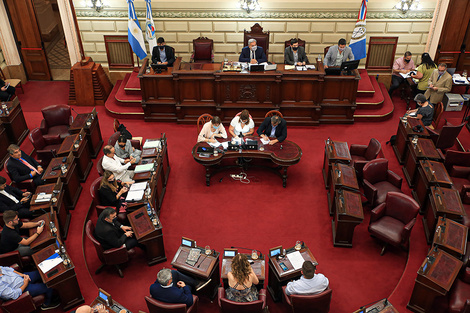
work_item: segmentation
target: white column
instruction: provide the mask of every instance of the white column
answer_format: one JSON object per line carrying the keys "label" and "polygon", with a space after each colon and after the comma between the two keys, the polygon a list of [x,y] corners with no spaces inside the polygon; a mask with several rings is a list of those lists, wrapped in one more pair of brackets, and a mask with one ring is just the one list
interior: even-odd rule
{"label": "white column", "polygon": [[435,57],[445,20],[450,0],[438,0],[436,4],[436,8],[435,9],[433,19],[430,28],[427,40],[425,51],[427,51],[434,60],[434,56]]}
{"label": "white column", "polygon": [[59,10],[63,28],[69,54],[71,66],[80,61],[81,57],[78,39],[78,30],[75,26],[75,24],[69,0],[57,0]]}
{"label": "white column", "polygon": [[5,6],[3,1],[0,1],[0,41],[6,64],[9,65],[20,65],[21,61],[14,36],[11,27]]}

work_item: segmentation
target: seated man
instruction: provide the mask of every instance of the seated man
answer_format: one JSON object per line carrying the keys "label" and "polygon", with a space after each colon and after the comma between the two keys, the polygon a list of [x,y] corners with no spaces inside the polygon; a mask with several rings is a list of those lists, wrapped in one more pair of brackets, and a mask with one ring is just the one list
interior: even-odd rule
{"label": "seated man", "polygon": [[271,116],[273,117],[266,117],[262,123],[257,130],[257,134],[264,139],[269,140],[271,136],[271,138],[276,138],[269,141],[269,144],[272,145],[278,142],[281,142],[285,140],[287,136],[287,132],[286,121],[282,118],[276,115]]}
{"label": "seated man", "polygon": [[44,184],[42,177],[44,169],[38,163],[38,162],[27,154],[20,150],[20,147],[12,143],[7,149],[9,153],[10,157],[7,163],[7,168],[10,174],[12,180],[17,183],[30,179],[33,179],[33,181],[36,186]]}
{"label": "seated man", "polygon": [[0,101],[10,101],[15,93],[15,88],[12,86],[8,84],[8,86],[1,78],[0,81]]}
{"label": "seated man", "polygon": [[157,40],[157,46],[154,47],[152,53],[152,62],[155,64],[168,65],[166,66],[172,67],[176,59],[175,57],[174,50],[172,47],[166,45],[163,37],[159,37]]}
{"label": "seated man", "polygon": [[297,294],[301,295],[314,294],[320,293],[328,288],[329,284],[329,280],[322,274],[315,274],[316,266],[310,261],[304,261],[301,272],[303,274],[299,280],[289,282],[287,285],[286,290],[287,295]]}
{"label": "seated man", "polygon": [[410,51],[406,51],[403,57],[396,59],[393,65],[393,70],[391,84],[389,91],[389,96],[391,97],[394,90],[395,90],[406,80],[399,74],[407,74],[415,68],[414,61],[410,58],[412,58],[412,54]]}
{"label": "seated man", "polygon": [[239,58],[239,62],[247,62],[251,64],[260,64],[264,62],[267,62],[267,58],[265,53],[262,47],[257,46],[257,44],[256,39],[252,38],[248,40],[248,46],[247,46],[243,48]]}
{"label": "seated man", "polygon": [[[21,256],[28,256],[33,254],[33,250],[28,246],[36,239],[37,239],[44,229],[44,225],[40,226],[45,221],[31,222],[23,222],[19,220],[17,211],[8,210],[3,213],[3,218],[5,225],[2,231],[1,240],[0,253],[6,253],[17,250]],[[23,238],[20,234],[20,229],[26,229],[33,228],[37,227],[36,233],[27,238]]]}
{"label": "seated man", "polygon": [[30,204],[31,194],[30,192],[23,192],[19,189],[15,187],[7,185],[6,181],[7,181],[4,177],[0,176],[0,212],[2,213],[8,210],[12,210],[18,212],[19,218],[32,218],[33,216],[32,212],[29,211]]}
{"label": "seated man", "polygon": [[56,308],[61,304],[58,298],[54,299],[53,295],[54,291],[53,289],[49,288],[44,284],[38,271],[26,272],[23,274],[12,269],[14,268],[0,266],[0,298],[4,301],[19,299],[23,292],[28,292],[33,297],[43,294],[45,294],[45,301],[40,308],[43,310],[47,310]]}
{"label": "seated man", "polygon": [[406,113],[411,116],[416,118],[417,119],[422,120],[424,126],[430,126],[432,123],[433,114],[434,110],[433,106],[427,101],[425,96],[422,94],[417,94],[414,99],[417,103],[418,107],[418,109],[408,110]]}
{"label": "seated man", "polygon": [[102,166],[104,170],[108,170],[114,174],[116,180],[119,180],[123,182],[129,182],[133,183],[132,179],[134,175],[134,172],[128,169],[131,165],[136,163],[136,159],[132,156],[128,159],[123,159],[119,157],[115,154],[115,148],[110,145],[106,145],[103,149],[104,154],[102,162]]}
{"label": "seated man", "polygon": [[126,138],[125,136],[121,135],[116,142],[114,147],[115,149],[115,154],[119,157],[123,159],[126,159],[131,157],[135,158],[135,163],[139,163],[141,156],[141,150],[136,149],[132,146],[131,141]]}
{"label": "seated man", "polygon": [[113,248],[119,248],[124,244],[128,251],[129,250],[137,246],[142,247],[138,242],[133,236],[132,228],[128,226],[121,225],[116,219],[117,215],[115,209],[109,207],[105,209],[100,215],[97,222],[94,233],[95,238],[98,240],[103,247],[104,251]]}
{"label": "seated man", "polygon": [[354,60],[354,56],[350,47],[346,47],[346,41],[343,37],[338,41],[338,45],[331,46],[328,51],[324,59],[324,68],[333,67],[340,67],[342,63],[348,60],[352,61]]}
{"label": "seated man", "polygon": [[108,313],[107,309],[106,308],[103,304],[98,304],[95,308],[95,309],[87,305],[83,305],[78,308],[76,310],[69,312],[72,313]]}
{"label": "seated man", "polygon": [[298,41],[296,38],[292,38],[289,47],[285,48],[284,55],[285,64],[292,65],[296,65],[300,66],[305,65],[309,63],[307,56],[305,52],[305,48],[301,46],[300,47]]}
{"label": "seated man", "polygon": [[443,63],[440,63],[437,69],[434,70],[430,77],[428,81],[428,88],[424,94],[431,104],[436,104],[442,101],[444,94],[451,91],[452,87],[453,80],[451,75],[447,72],[447,64]]}
{"label": "seated man", "polygon": [[166,269],[164,268],[158,272],[156,281],[150,287],[150,293],[153,298],[160,301],[170,303],[181,303],[186,304],[188,308],[193,305],[193,299],[191,291],[193,289],[198,291],[208,284],[212,280],[210,279],[205,282],[200,282],[193,278],[183,274],[175,270]]}

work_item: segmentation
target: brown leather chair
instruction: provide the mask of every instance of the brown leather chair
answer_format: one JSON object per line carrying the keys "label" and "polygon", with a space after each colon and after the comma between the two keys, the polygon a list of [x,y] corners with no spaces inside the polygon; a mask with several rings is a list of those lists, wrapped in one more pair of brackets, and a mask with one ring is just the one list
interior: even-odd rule
{"label": "brown leather chair", "polygon": [[[468,192],[461,193],[462,202],[464,209],[466,213],[466,216],[463,217],[462,224],[470,228],[470,191],[466,191]],[[470,246],[467,246],[467,252],[470,253]],[[467,265],[470,266],[470,263]]]}
{"label": "brown leather chair", "polygon": [[9,170],[8,172],[8,168],[7,164],[10,159],[9,157],[6,162],[4,167],[5,171],[9,177],[11,181],[13,186],[17,187],[17,188],[22,190],[25,189],[30,192],[34,194],[36,189],[36,185],[34,183],[32,179],[25,180],[19,183],[14,181],[11,176]]}
{"label": "brown leather chair", "polygon": [[92,199],[91,207],[92,206],[94,206],[96,211],[97,217],[102,213],[107,206],[103,206],[99,204],[100,202],[99,191],[99,187],[102,177],[100,176],[93,181],[90,187],[90,192]]}
{"label": "brown leather chair", "polygon": [[269,36],[270,32],[269,31],[265,32],[263,32],[263,28],[257,23],[252,26],[250,31],[244,30],[244,46],[248,46],[248,40],[254,38],[257,42],[257,46],[259,46],[263,48],[267,58],[268,58],[269,46]]}
{"label": "brown leather chair", "polygon": [[[299,46],[301,46],[305,48],[306,46],[306,42],[303,40],[299,38],[297,38]],[[285,42],[285,48],[289,47],[290,45],[291,40],[296,38],[292,38],[286,41]]]}
{"label": "brown leather chair", "polygon": [[225,291],[224,287],[218,287],[218,303],[220,310],[220,312],[225,313],[236,313],[240,312],[249,313],[262,313],[266,306],[266,289],[261,289],[259,292],[258,300],[250,302],[238,302],[226,299]]}
{"label": "brown leather chair", "polygon": [[197,121],[197,134],[199,134],[199,133],[202,128],[204,124],[212,120],[213,116],[211,114],[205,113],[200,116],[199,117]]}
{"label": "brown leather chair", "polygon": [[103,176],[104,172],[104,170],[102,166],[103,156],[101,156],[96,165],[97,171],[100,176]]}
{"label": "brown leather chair", "polygon": [[401,192],[402,178],[388,169],[388,160],[383,158],[379,158],[368,162],[363,169],[363,173],[364,193],[371,206],[376,206],[384,202],[388,192],[392,191],[397,192]]}
{"label": "brown leather chair", "polygon": [[328,288],[324,291],[318,294],[310,295],[287,295],[285,291],[286,287],[287,286],[283,286],[283,290],[284,298],[286,302],[292,309],[293,313],[325,313],[329,312],[332,295],[332,289]]}
{"label": "brown leather chair", "polygon": [[44,136],[54,136],[59,135],[63,139],[70,135],[69,128],[73,121],[73,117],[71,115],[71,111],[70,106],[66,105],[52,105],[41,109],[42,114],[44,118],[41,122],[40,129]]}
{"label": "brown leather chair", "polygon": [[368,229],[371,235],[377,238],[385,243],[381,252],[381,255],[383,255],[388,244],[395,246],[400,246],[407,250],[409,246],[409,237],[412,229],[416,221],[416,217],[419,210],[419,205],[413,198],[400,192],[388,192],[385,202],[379,205],[371,211],[370,223]]}
{"label": "brown leather chair", "polygon": [[[0,254],[0,266],[7,266],[7,267],[12,265],[15,264],[20,268],[24,268],[24,266],[28,266],[32,264],[32,260],[31,256],[21,256],[18,251],[11,251],[11,252]],[[0,241],[1,239],[1,234],[3,229],[0,226]],[[3,224],[3,213],[1,213],[1,218]],[[23,220],[22,218],[23,223],[25,221],[30,221],[28,220]]]}
{"label": "brown leather chair", "polygon": [[465,123],[460,124],[455,126],[450,124],[446,122],[446,124],[439,130],[433,130],[427,127],[428,132],[430,133],[430,137],[433,141],[436,147],[436,148],[444,150],[450,148],[454,145],[458,135],[465,124]]}
{"label": "brown leather chair", "polygon": [[454,281],[454,283],[450,292],[449,301],[449,305],[447,311],[449,313],[470,313],[470,267],[465,267],[463,274],[458,278]]}
{"label": "brown leather chair", "polygon": [[199,38],[193,40],[193,51],[191,57],[190,62],[201,63],[213,63],[214,56],[213,49],[213,40],[206,37],[197,37]]}
{"label": "brown leather chair", "polygon": [[362,176],[363,168],[367,162],[372,161],[370,160],[376,159],[381,150],[381,145],[379,141],[375,138],[371,138],[369,144],[367,145],[351,144],[350,148],[350,152],[352,160],[351,164],[355,169],[357,174],[357,178],[362,181]]}
{"label": "brown leather chair", "polygon": [[94,234],[94,227],[93,223],[90,219],[86,225],[86,233],[87,237],[91,240],[94,246],[97,253],[98,257],[102,264],[95,272],[95,274],[99,274],[103,268],[107,265],[113,265],[117,270],[122,279],[123,275],[122,271],[119,265],[125,263],[129,260],[129,255],[135,253],[133,249],[129,250],[128,251],[124,245],[118,248],[114,248],[106,250],[104,250],[99,242],[95,239]]}
{"label": "brown leather chair", "polygon": [[44,137],[40,129],[35,127],[29,134],[29,139],[33,145],[36,151],[37,159],[41,166],[45,169],[53,158],[56,156],[59,149],[63,140],[61,139],[59,135],[54,136],[50,136]]}
{"label": "brown leather chair", "polygon": [[265,114],[265,118],[267,117],[271,117],[275,115],[279,116],[279,117],[283,118],[283,116],[281,112],[277,110],[271,110]]}
{"label": "brown leather chair", "polygon": [[[121,135],[122,134],[118,131],[111,135],[110,138],[108,140],[108,145],[114,146],[116,142]],[[140,141],[138,140],[131,139],[130,141],[133,148],[140,150],[142,150],[141,146],[140,145]]]}
{"label": "brown leather chair", "polygon": [[434,108],[432,122],[431,127],[432,125],[431,129],[437,129],[439,128],[439,124],[443,113],[444,107],[442,102],[440,102],[436,104]]}
{"label": "brown leather chair", "polygon": [[466,192],[470,192],[470,152],[463,152],[451,150],[448,150],[445,157],[444,165],[448,173],[452,180],[454,186],[462,195]]}
{"label": "brown leather chair", "polygon": [[193,305],[189,308],[187,308],[186,304],[180,304],[166,303],[155,299],[150,296],[145,296],[145,300],[149,311],[149,313],[166,313],[164,312],[171,313],[196,313],[199,299],[196,295],[193,295]]}

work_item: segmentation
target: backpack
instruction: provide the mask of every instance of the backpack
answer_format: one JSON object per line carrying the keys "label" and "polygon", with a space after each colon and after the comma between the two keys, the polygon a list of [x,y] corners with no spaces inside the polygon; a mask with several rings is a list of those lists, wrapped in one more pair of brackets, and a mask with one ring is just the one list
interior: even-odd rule
{"label": "backpack", "polygon": [[132,135],[131,134],[126,128],[123,124],[120,124],[117,129],[121,134],[122,135],[126,137],[126,139],[130,140],[132,139]]}
{"label": "backpack", "polygon": [[390,140],[386,142],[386,144],[390,143],[392,146],[395,145],[397,136],[396,135],[392,135],[390,138]]}

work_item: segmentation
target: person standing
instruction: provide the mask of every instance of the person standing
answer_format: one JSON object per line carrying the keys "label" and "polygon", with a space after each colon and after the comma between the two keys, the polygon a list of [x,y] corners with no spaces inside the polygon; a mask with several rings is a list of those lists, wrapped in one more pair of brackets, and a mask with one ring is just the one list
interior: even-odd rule
{"label": "person standing", "polygon": [[416,95],[420,93],[424,94],[427,91],[428,83],[430,77],[433,72],[437,67],[437,66],[432,59],[428,53],[423,53],[421,57],[422,62],[418,67],[416,73],[417,74],[411,74],[411,78],[418,79],[418,82],[416,90]]}
{"label": "person standing", "polygon": [[342,38],[338,41],[338,45],[331,46],[328,51],[325,57],[324,62],[324,68],[333,67],[340,67],[342,63],[348,60],[353,62],[354,58],[354,55],[351,48],[346,46],[346,39]]}
{"label": "person standing", "polygon": [[447,65],[444,63],[440,63],[437,69],[434,70],[430,77],[428,81],[428,88],[424,95],[429,101],[433,105],[438,103],[442,101],[444,94],[451,91],[452,85],[452,76],[447,71]]}

